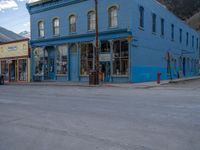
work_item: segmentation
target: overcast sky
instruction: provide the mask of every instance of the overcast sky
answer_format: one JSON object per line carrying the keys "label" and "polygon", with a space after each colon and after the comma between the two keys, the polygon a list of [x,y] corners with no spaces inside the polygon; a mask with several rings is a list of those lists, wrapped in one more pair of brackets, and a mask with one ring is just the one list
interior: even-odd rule
{"label": "overcast sky", "polygon": [[[17,33],[19,33],[26,30],[26,31],[30,31],[30,19],[29,14],[26,8],[26,1],[28,0],[0,0],[0,26],[1,26]],[[36,0],[29,0],[30,2],[33,1],[38,1]]]}

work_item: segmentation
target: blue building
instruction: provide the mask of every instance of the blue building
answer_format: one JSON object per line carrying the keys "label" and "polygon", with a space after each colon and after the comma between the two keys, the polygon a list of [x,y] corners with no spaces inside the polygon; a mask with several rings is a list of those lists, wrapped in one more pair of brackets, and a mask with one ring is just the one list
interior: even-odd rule
{"label": "blue building", "polygon": [[[199,33],[194,30],[170,12],[162,5],[155,0],[99,0],[99,36],[100,42],[99,53],[100,66],[104,82],[139,82],[152,81],[157,79],[157,74],[161,72],[161,80],[193,76],[198,75],[199,53]],[[31,36],[32,58],[32,80],[37,79],[39,77],[45,80],[74,81],[89,81],[89,71],[94,68],[94,52],[95,30],[95,5],[94,0],[41,0],[41,1],[27,4],[31,20]]]}

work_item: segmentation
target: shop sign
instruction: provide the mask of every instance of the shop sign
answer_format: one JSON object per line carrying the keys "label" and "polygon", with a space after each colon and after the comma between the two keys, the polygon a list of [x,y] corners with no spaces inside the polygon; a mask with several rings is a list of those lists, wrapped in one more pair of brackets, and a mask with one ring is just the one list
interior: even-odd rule
{"label": "shop sign", "polygon": [[8,64],[12,64],[12,60],[6,60],[7,65]]}
{"label": "shop sign", "polygon": [[99,61],[104,62],[110,61],[111,59],[111,54],[109,53],[105,53],[107,54],[99,54]]}
{"label": "shop sign", "polygon": [[16,51],[17,50],[17,46],[8,46],[8,51]]}

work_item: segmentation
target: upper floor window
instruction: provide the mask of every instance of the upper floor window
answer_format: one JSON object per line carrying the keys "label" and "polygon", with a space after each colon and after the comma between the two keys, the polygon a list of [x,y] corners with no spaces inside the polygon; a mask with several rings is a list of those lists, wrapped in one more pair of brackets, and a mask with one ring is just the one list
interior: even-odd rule
{"label": "upper floor window", "polygon": [[194,36],[192,36],[192,48],[194,48]]}
{"label": "upper floor window", "polygon": [[179,30],[179,42],[182,43],[182,31],[184,30],[180,29]]}
{"label": "upper floor window", "polygon": [[190,45],[189,44],[189,33],[187,31],[186,36],[186,46]]}
{"label": "upper floor window", "polygon": [[118,25],[118,11],[116,6],[111,6],[113,7],[110,7],[108,11],[109,21],[109,27],[117,27]]}
{"label": "upper floor window", "polygon": [[144,28],[144,7],[142,6],[139,7],[140,15],[140,27],[143,28]]}
{"label": "upper floor window", "polygon": [[152,32],[155,33],[156,33],[156,18],[157,18],[156,14],[153,13],[152,16]]}
{"label": "upper floor window", "polygon": [[162,17],[161,19],[161,36],[164,36],[165,28],[164,30],[165,26],[165,21]]}
{"label": "upper floor window", "polygon": [[174,41],[174,24],[172,24],[171,27],[171,40]]}
{"label": "upper floor window", "polygon": [[58,18],[54,18],[53,21],[53,35],[59,35],[60,33],[59,29],[60,23]]}
{"label": "upper floor window", "polygon": [[76,16],[74,15],[70,15],[69,18],[69,32],[74,33],[72,32],[76,32]]}
{"label": "upper floor window", "polygon": [[43,21],[39,21],[38,26],[38,34],[40,38],[43,38],[44,36],[44,22]]}
{"label": "upper floor window", "polygon": [[96,29],[96,16],[95,11],[90,11],[88,14],[88,30],[91,31]]}

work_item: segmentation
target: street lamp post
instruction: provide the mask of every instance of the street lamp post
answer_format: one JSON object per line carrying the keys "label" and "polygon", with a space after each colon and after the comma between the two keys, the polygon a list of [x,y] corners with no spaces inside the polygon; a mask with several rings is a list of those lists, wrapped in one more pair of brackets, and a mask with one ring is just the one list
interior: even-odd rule
{"label": "street lamp post", "polygon": [[95,36],[96,36],[95,41],[96,39],[95,44],[95,55],[96,59],[95,60],[95,64],[96,78],[96,83],[98,86],[99,82],[99,38],[98,23],[98,0],[95,0],[95,15],[96,13],[95,17],[96,15],[95,24],[96,33]]}

